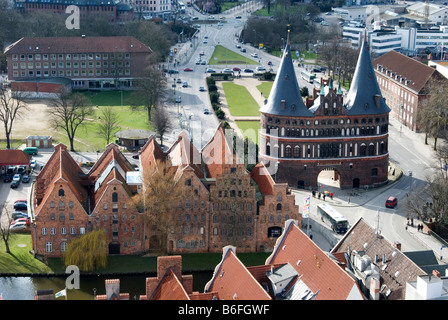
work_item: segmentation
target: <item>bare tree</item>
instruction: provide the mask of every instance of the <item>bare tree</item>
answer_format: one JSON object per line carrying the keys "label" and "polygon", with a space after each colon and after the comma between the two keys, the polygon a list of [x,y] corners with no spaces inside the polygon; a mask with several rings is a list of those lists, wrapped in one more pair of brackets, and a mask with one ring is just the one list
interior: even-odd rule
{"label": "bare tree", "polygon": [[11,143],[10,139],[13,125],[14,121],[22,115],[28,108],[25,102],[25,98],[26,94],[22,91],[17,91],[13,93],[5,88],[0,88],[0,120],[4,126],[7,145],[6,148],[9,149],[11,148]]}
{"label": "bare tree", "polygon": [[143,212],[146,222],[148,226],[147,230],[153,235],[157,235],[160,240],[160,249],[164,254],[167,250],[167,244],[168,228],[173,224],[171,213],[173,204],[177,203],[185,193],[186,188],[185,183],[181,183],[176,177],[176,171],[166,162],[158,161],[142,168],[142,179],[143,183],[142,190],[139,194],[135,195],[132,199],[133,204],[138,208],[139,212]]}
{"label": "bare tree", "polygon": [[160,135],[160,144],[163,145],[163,136],[172,129],[172,125],[169,114],[168,113],[166,109],[162,107],[155,109],[155,113],[153,118],[151,121],[151,123],[156,132]]}
{"label": "bare tree", "polygon": [[433,137],[434,141],[433,149],[437,151],[437,145],[438,139],[446,130],[448,123],[448,107],[446,103],[446,95],[448,91],[448,81],[440,78],[434,78],[429,81],[427,89],[428,97],[419,107],[419,110],[417,115],[417,119],[419,126],[425,133],[425,143],[427,144],[428,136]]}
{"label": "bare tree", "polygon": [[83,94],[79,93],[72,94],[68,89],[63,88],[51,102],[47,113],[52,127],[56,129],[62,128],[67,134],[70,144],[70,151],[74,151],[74,142],[76,131],[93,113],[93,109],[88,99]]}
{"label": "bare tree", "polygon": [[138,108],[143,107],[147,112],[148,117],[148,121],[151,122],[151,117],[152,107],[157,108],[161,101],[167,97],[168,90],[166,84],[166,80],[163,72],[159,70],[156,64],[153,64],[144,71],[142,75],[137,84],[137,88],[131,95],[131,108]]}
{"label": "bare tree", "polygon": [[119,124],[119,119],[117,115],[110,106],[108,106],[101,109],[100,124],[99,124],[97,133],[106,140],[106,145],[109,144],[113,136],[120,127]]}
{"label": "bare tree", "polygon": [[11,215],[7,206],[8,202],[5,202],[2,209],[3,209],[0,213],[0,235],[5,245],[5,250],[7,254],[11,253],[9,243],[13,238],[15,234],[15,233],[11,232],[10,226],[12,221],[12,219]]}

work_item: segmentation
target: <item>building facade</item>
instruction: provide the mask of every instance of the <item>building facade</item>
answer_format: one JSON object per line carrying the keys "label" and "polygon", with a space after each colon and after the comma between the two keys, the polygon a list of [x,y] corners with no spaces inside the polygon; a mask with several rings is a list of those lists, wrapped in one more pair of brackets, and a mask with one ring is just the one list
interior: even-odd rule
{"label": "building facade", "polygon": [[90,89],[97,90],[118,88],[123,89],[135,87],[135,82],[148,64],[148,58],[152,52],[150,48],[133,37],[128,36],[118,37],[83,37],[49,37],[23,38],[8,46],[5,51],[7,59],[8,77],[12,83],[17,82],[23,88],[28,88],[31,92],[36,92],[37,83],[46,81],[50,82],[55,79],[62,79],[64,84],[68,81],[73,89]]}
{"label": "building facade", "polygon": [[131,198],[137,191],[135,187],[131,187],[126,184],[126,173],[134,170],[132,166],[119,151],[117,146],[113,144],[108,145],[102,156],[88,172],[84,172],[71,156],[64,145],[58,144],[49,160],[36,178],[32,188],[31,227],[32,246],[36,256],[61,257],[67,250],[72,240],[95,229],[103,229],[106,233],[106,248],[107,254],[139,254],[145,250],[144,229],[141,220],[141,216],[131,202]]}
{"label": "building facade", "polygon": [[291,186],[302,188],[318,188],[317,182],[320,172],[324,170],[334,170],[334,180],[339,182],[341,188],[357,188],[363,186],[376,187],[388,182],[388,136],[389,108],[385,103],[375,77],[367,42],[364,41],[358,60],[351,87],[345,101],[341,89],[333,87],[331,79],[328,86],[322,85],[319,93],[310,107],[305,106],[301,96],[293,65],[288,40],[277,75],[266,104],[261,107],[261,126],[259,158],[266,166],[278,182],[286,182]]}
{"label": "building facade", "polygon": [[395,51],[391,51],[374,60],[375,72],[382,94],[387,101],[391,109],[391,115],[413,131],[419,131],[418,118],[419,109],[426,102],[429,97],[428,85],[431,79],[439,80],[446,79],[436,69]]}
{"label": "building facade", "polygon": [[[178,181],[186,186],[186,193],[178,203],[173,204],[167,242],[167,251],[171,253],[206,252],[221,252],[223,246],[232,245],[242,252],[268,251],[272,249],[285,221],[289,219],[300,220],[299,208],[295,203],[295,198],[286,184],[276,184],[262,164],[258,164],[256,168],[249,173],[244,164],[237,161],[223,129],[219,127],[211,140],[200,152],[193,145],[185,132],[181,133],[178,139],[165,154],[152,136],[140,152],[141,173],[145,170],[145,166],[157,160],[166,161],[177,173]],[[153,234],[149,241],[149,249],[156,248],[162,242]]]}

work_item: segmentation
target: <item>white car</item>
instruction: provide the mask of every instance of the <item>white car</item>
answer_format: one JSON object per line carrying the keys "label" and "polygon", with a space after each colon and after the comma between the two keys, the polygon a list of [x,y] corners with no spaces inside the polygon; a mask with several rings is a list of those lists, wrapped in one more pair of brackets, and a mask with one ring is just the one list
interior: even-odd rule
{"label": "white car", "polygon": [[226,68],[222,70],[222,73],[229,73],[233,74],[233,70],[229,69],[230,68]]}
{"label": "white car", "polygon": [[16,231],[23,230],[27,228],[27,226],[26,222],[18,222],[10,226],[10,231]]}
{"label": "white car", "polygon": [[13,181],[20,181],[21,179],[21,175],[19,174],[15,174],[13,177]]}
{"label": "white car", "polygon": [[258,54],[256,53],[252,53],[252,57],[257,58],[258,58]]}
{"label": "white car", "polygon": [[259,66],[257,67],[256,68],[256,72],[265,72],[266,70],[266,68]]}

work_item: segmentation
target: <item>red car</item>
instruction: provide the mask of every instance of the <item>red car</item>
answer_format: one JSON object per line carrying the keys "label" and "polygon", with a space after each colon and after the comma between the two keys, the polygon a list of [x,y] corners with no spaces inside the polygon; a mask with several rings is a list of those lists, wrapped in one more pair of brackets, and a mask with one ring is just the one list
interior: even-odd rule
{"label": "red car", "polygon": [[185,72],[189,72],[193,71],[193,69],[188,67],[184,69]]}
{"label": "red car", "polygon": [[237,67],[235,67],[231,70],[236,71],[241,71],[241,69]]}

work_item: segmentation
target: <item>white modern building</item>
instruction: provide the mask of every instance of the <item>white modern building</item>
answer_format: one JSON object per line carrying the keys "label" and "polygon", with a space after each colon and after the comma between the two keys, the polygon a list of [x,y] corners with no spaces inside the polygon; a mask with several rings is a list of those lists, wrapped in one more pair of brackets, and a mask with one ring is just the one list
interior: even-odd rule
{"label": "white modern building", "polygon": [[365,32],[367,31],[368,41],[372,52],[379,56],[391,50],[395,50],[400,51],[409,55],[426,54],[426,50],[430,49],[436,52],[441,52],[448,49],[448,26],[439,26],[435,28],[427,29],[392,27],[382,27],[376,23],[374,27],[367,29],[362,26],[351,23],[343,27],[343,38],[350,40],[352,47],[359,48]]}

